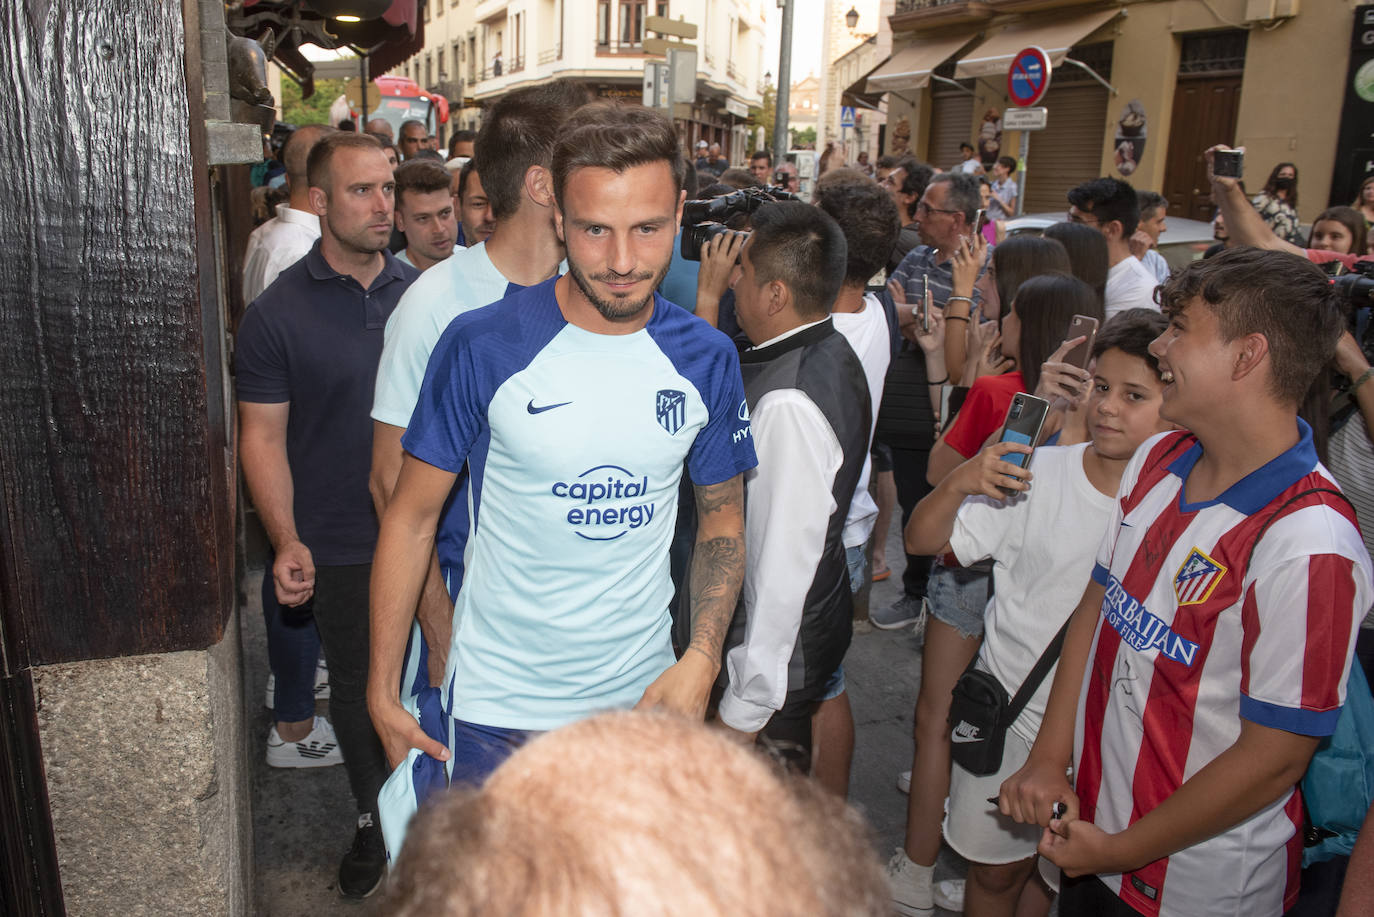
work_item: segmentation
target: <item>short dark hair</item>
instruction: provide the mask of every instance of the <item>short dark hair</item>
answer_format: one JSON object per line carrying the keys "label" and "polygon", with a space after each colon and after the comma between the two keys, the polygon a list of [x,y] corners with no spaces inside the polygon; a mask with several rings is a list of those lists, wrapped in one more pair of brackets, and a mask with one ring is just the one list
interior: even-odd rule
{"label": "short dark hair", "polygon": [[[817,320],[827,315],[845,280],[847,253],[845,236],[838,223],[822,209],[797,201],[784,201],[764,204],[752,216],[753,227],[748,252],[758,286],[779,279],[790,289],[798,315]],[[881,252],[884,259],[890,250],[890,246]]]}
{"label": "short dark hair", "polygon": [[723,171],[719,177],[720,182],[738,189],[762,187],[761,183],[747,170],[738,168],[730,168]]}
{"label": "short dark hair", "polygon": [[307,180],[309,187],[318,187],[327,191],[331,176],[330,171],[333,158],[338,151],[343,149],[382,150],[382,146],[377,140],[366,134],[336,131],[320,139],[311,149],[307,162]]}
{"label": "short dark hair", "polygon": [[1009,175],[1015,173],[1019,166],[1018,160],[1013,156],[1005,155],[998,158],[996,162],[1008,169]]}
{"label": "short dark hair", "polygon": [[879,157],[876,163],[876,168],[892,169],[896,167],[903,157],[896,154],[887,154]]}
{"label": "short dark hair", "polygon": [[1328,208],[1319,213],[1314,220],[1308,242],[1310,248],[1317,223],[1325,221],[1339,222],[1352,234],[1352,244],[1351,253],[1358,255],[1365,253],[1367,246],[1367,228],[1363,215],[1358,211],[1350,207],[1342,206]]}
{"label": "short dark hair", "polygon": [[565,80],[558,80],[551,83],[524,88],[505,95],[493,105],[476,137],[473,155],[495,219],[501,220],[515,214],[522,202],[524,177],[532,166],[551,168],[554,149],[561,135],[568,115],[587,100],[586,88]]}
{"label": "short dark hair", "polygon": [[1098,221],[1099,226],[1115,220],[1122,225],[1122,238],[1129,238],[1138,226],[1140,212],[1135,191],[1129,183],[1111,177],[1103,177],[1080,184],[1066,193],[1069,203],[1080,210],[1091,213]]}
{"label": "short dark hair", "polygon": [[770,151],[765,149],[754,152],[750,157],[750,161],[751,163],[760,159],[766,159],[770,168],[772,165],[772,156]]}
{"label": "short dark hair", "polygon": [[1016,366],[1022,375],[1026,391],[1035,391],[1043,364],[1064,341],[1073,316],[1079,314],[1101,318],[1101,306],[1093,290],[1076,277],[1058,272],[1032,277],[1021,284],[1014,299],[1014,307],[1020,322],[1020,334]]}
{"label": "short dark hair", "polygon": [[1148,308],[1138,307],[1121,311],[1106,322],[1096,336],[1092,350],[1092,358],[1098,358],[1109,350],[1115,349],[1145,361],[1157,376],[1159,372],[1158,359],[1149,350],[1149,346],[1168,326],[1168,321],[1162,313]]}
{"label": "short dark hair", "polygon": [[395,206],[400,209],[405,193],[425,194],[439,191],[449,191],[451,176],[442,163],[426,158],[417,157],[399,165],[395,171]]}
{"label": "short dark hair", "polygon": [[465,198],[466,192],[466,187],[469,176],[475,171],[476,157],[469,159],[461,168],[459,173],[458,188],[458,195],[460,202]]}
{"label": "short dark hair", "polygon": [[1032,277],[1051,272],[1072,273],[1070,258],[1063,245],[1054,240],[1030,235],[1016,235],[1008,238],[992,250],[993,274],[1003,315],[1009,309],[1021,284]]}
{"label": "short dark hair", "polygon": [[619,173],[634,167],[662,161],[670,167],[675,195],[682,189],[685,175],[684,163],[673,124],[661,114],[638,105],[631,106],[613,102],[595,102],[582,107],[572,114],[564,126],[553,152],[552,167],[555,195],[561,208],[567,179],[576,170],[589,167],[606,168]]}
{"label": "short dark hair", "polygon": [[465,129],[454,131],[449,142],[449,150],[451,154],[458,143],[465,142],[475,142],[477,134],[476,131]]}
{"label": "short dark hair", "polygon": [[402,122],[397,133],[398,139],[404,138],[406,129],[412,125],[420,127],[423,133],[422,139],[427,138],[429,134],[428,127],[421,121],[417,119],[408,119]]}
{"label": "short dark hair", "polygon": [[300,126],[288,137],[282,148],[281,160],[286,169],[288,181],[292,183],[299,181],[307,183],[309,153],[321,138],[335,132],[335,128],[320,124]]}
{"label": "short dark hair", "polygon": [[828,172],[817,184],[815,204],[835,219],[844,234],[847,250],[844,283],[850,286],[864,284],[884,266],[900,232],[901,224],[895,203],[885,189],[856,170],[842,168]]}
{"label": "short dark hair", "polygon": [[1211,259],[1192,262],[1158,289],[1157,295],[1166,316],[1180,312],[1194,299],[1200,300],[1217,318],[1222,338],[1228,342],[1253,333],[1263,334],[1268,343],[1271,367],[1270,390],[1277,400],[1295,407],[1300,404],[1318,372],[1333,358],[1344,324],[1339,301],[1324,272],[1305,258],[1285,252],[1243,247],[1223,251]]}
{"label": "short dark hair", "polygon": [[971,152],[975,151],[975,147],[971,143],[967,142],[962,142],[958,145],[960,150],[968,150]]}
{"label": "short dark hair", "polygon": [[1148,190],[1137,191],[1138,217],[1143,220],[1148,213],[1160,208],[1167,209],[1168,203],[1167,199],[1157,192]]}
{"label": "short dark hair", "polygon": [[959,211],[964,214],[967,223],[971,226],[978,210],[982,207],[979,178],[969,174],[960,172],[942,172],[931,178],[926,188],[942,183],[949,185],[945,208]]}
{"label": "short dark hair", "polygon": [[1101,234],[1090,226],[1065,221],[1061,221],[1046,228],[1043,234],[1045,238],[1060,242],[1067,252],[1073,275],[1084,281],[1095,291],[1099,300],[1105,302],[1105,289],[1109,268],[1109,255],[1105,239]]}
{"label": "short dark hair", "polygon": [[395,151],[396,147],[394,141],[390,135],[381,132],[373,131],[366,131],[365,134],[377,140],[384,150],[389,149]]}
{"label": "short dark hair", "polygon": [[693,158],[685,155],[682,159],[684,167],[684,172],[683,189],[689,199],[693,199],[697,198],[698,185],[699,183],[698,174],[694,164]]}

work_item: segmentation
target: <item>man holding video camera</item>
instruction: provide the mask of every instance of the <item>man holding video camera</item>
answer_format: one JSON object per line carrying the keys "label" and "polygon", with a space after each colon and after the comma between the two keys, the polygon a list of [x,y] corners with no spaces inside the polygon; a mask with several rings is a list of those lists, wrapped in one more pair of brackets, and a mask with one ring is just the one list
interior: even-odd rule
{"label": "man holding video camera", "polygon": [[727,638],[718,716],[723,724],[751,739],[760,733],[783,758],[802,772],[810,770],[812,713],[832,689],[851,637],[852,600],[842,532],[868,450],[872,404],[863,366],[845,337],[835,328],[829,312],[845,278],[847,245],[841,227],[823,210],[797,201],[766,203],[753,214],[753,230],[732,276],[739,323],[754,346],[740,356],[747,406],[759,467],[746,472],[745,577],[740,601]]}

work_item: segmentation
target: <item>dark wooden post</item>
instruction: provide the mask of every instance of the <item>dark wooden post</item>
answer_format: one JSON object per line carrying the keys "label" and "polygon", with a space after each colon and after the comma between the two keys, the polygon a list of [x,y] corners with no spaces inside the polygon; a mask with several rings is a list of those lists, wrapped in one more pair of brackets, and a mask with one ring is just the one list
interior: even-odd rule
{"label": "dark wooden post", "polygon": [[223,368],[223,331],[205,150],[198,7],[149,0],[16,0],[0,19],[0,52],[9,71],[0,91],[0,317],[0,622],[0,745],[0,835],[16,828],[15,810],[45,799],[32,736],[24,734],[33,720],[29,668],[54,663],[203,648],[220,640],[233,600],[232,456]]}

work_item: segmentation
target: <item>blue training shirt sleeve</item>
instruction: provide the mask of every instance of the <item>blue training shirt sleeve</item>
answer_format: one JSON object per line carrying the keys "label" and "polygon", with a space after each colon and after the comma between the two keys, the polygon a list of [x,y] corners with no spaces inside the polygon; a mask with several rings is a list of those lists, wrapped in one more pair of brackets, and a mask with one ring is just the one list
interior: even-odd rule
{"label": "blue training shirt sleeve", "polygon": [[402,439],[404,449],[421,460],[444,470],[459,473],[485,422],[485,404],[476,390],[477,381],[469,338],[465,333],[467,324],[460,320],[451,324],[441,337],[430,358],[416,407]]}
{"label": "blue training shirt sleeve", "polygon": [[694,485],[703,486],[721,483],[757,465],[748,411],[738,357],[729,341],[721,335],[705,395],[709,419],[697,436],[688,456],[688,466]]}

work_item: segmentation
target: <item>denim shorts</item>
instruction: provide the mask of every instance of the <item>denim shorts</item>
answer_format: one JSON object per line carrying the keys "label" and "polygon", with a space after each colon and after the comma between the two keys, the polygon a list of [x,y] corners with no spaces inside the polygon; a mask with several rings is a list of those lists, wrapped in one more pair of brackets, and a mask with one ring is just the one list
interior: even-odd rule
{"label": "denim shorts", "polygon": [[854,547],[845,547],[847,569],[851,588],[851,594],[858,594],[865,584],[867,567],[865,549],[865,544]]}
{"label": "denim shorts", "polygon": [[846,682],[842,664],[835,671],[827,682],[819,699],[822,702],[836,698],[845,692],[846,688]]}
{"label": "denim shorts", "polygon": [[927,586],[927,599],[930,612],[935,618],[954,628],[964,638],[981,636],[984,630],[984,614],[990,595],[991,574],[981,570],[946,566],[938,560],[932,567]]}

